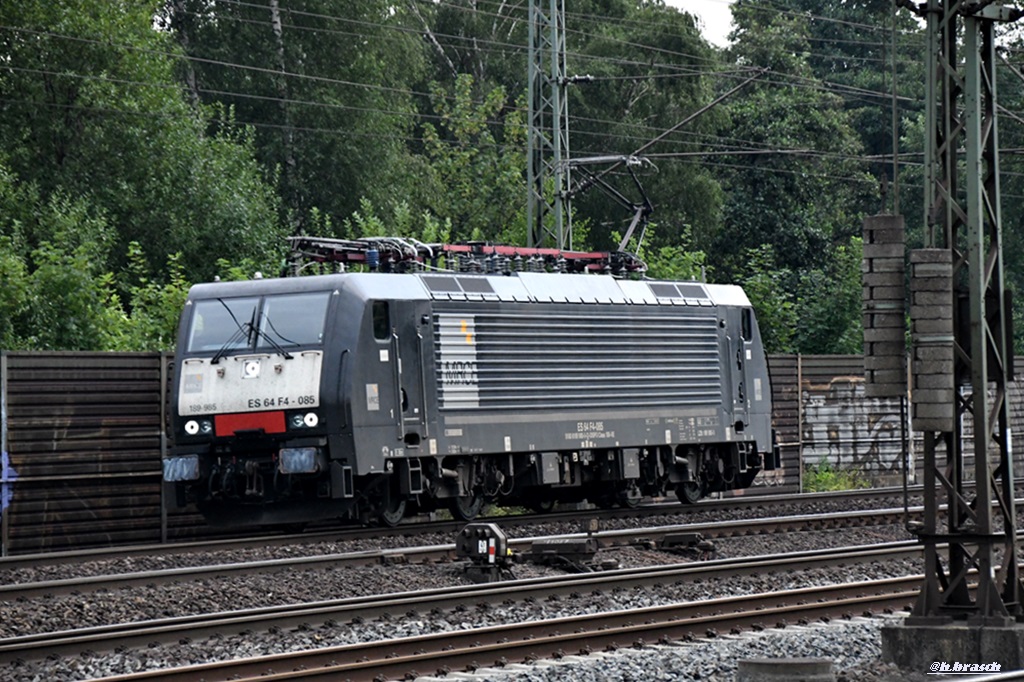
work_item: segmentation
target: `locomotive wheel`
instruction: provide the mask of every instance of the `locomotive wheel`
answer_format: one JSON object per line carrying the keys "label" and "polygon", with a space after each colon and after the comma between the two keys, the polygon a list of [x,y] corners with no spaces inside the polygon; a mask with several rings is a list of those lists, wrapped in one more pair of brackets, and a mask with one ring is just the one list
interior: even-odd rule
{"label": "locomotive wheel", "polygon": [[684,482],[676,487],[676,495],[681,502],[688,504],[693,504],[698,502],[703,496],[703,489],[700,483],[690,482]]}
{"label": "locomotive wheel", "polygon": [[465,521],[472,521],[478,516],[484,505],[484,499],[482,495],[475,494],[453,498],[450,503],[450,510],[456,520]]}
{"label": "locomotive wheel", "polygon": [[401,522],[405,515],[407,503],[405,499],[397,499],[389,502],[387,506],[380,511],[378,517],[382,525],[388,527],[395,527]]}

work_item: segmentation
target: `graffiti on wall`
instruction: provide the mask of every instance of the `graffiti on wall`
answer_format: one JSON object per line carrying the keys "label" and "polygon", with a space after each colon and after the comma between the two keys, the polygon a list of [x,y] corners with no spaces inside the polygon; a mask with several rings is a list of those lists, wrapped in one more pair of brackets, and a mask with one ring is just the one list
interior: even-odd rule
{"label": "graffiti on wall", "polygon": [[868,398],[865,394],[863,377],[837,377],[825,385],[814,385],[805,382],[802,391],[802,461],[804,465],[816,465],[825,462],[837,469],[855,469],[870,475],[902,474],[905,440],[910,473],[914,471],[912,443],[905,410],[901,413],[900,400],[892,398]]}
{"label": "graffiti on wall", "polygon": [[9,506],[13,498],[13,485],[18,477],[17,473],[10,465],[9,457],[7,452],[3,451],[0,455],[0,517]]}

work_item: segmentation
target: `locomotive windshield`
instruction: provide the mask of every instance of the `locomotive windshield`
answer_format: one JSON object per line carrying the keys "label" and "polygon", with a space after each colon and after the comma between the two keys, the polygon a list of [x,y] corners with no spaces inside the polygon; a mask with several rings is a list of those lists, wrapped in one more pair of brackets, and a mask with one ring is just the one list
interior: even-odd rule
{"label": "locomotive windshield", "polygon": [[310,292],[306,293],[269,295],[261,297],[221,298],[196,301],[189,334],[187,352],[200,352],[213,351],[219,354],[236,350],[279,350],[283,348],[322,344],[329,292]]}

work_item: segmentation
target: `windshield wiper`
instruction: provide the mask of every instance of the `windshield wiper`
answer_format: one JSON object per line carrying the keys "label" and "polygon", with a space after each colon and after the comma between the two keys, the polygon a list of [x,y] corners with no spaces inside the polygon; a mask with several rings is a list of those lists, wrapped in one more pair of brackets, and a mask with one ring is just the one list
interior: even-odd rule
{"label": "windshield wiper", "polygon": [[[268,344],[276,351],[286,359],[291,359],[294,357],[278,343],[268,334],[259,327],[252,327],[258,337],[265,339]],[[262,315],[259,316],[261,320],[265,319],[271,330],[284,341],[293,345],[299,345],[285,337],[278,332],[269,318]]]}
{"label": "windshield wiper", "polygon": [[[251,332],[254,328],[252,318],[244,324],[240,323],[231,309],[222,299],[218,298],[217,301],[225,308],[236,325],[237,329],[232,335],[211,359],[211,364],[218,364],[221,358],[243,337],[249,340]],[[255,307],[253,310],[253,318],[255,315]]]}

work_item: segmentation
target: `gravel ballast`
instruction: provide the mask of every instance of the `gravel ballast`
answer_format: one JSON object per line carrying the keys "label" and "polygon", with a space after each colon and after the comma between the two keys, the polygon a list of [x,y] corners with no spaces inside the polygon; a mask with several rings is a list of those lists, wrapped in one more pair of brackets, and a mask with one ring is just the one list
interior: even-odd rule
{"label": "gravel ballast", "polygon": [[[489,608],[403,616],[365,622],[316,625],[294,631],[263,632],[189,640],[137,650],[24,662],[0,671],[0,682],[83,680],[172,666],[480,627],[521,621],[556,618],[613,610],[630,610],[664,604],[845,582],[859,582],[921,572],[920,561],[902,561],[760,575],[720,581],[696,580],[683,584],[533,602],[515,602]],[[257,575],[32,599],[0,605],[0,637],[237,609],[427,589],[468,583],[459,564],[411,565],[323,569],[272,575]],[[879,619],[861,619],[824,626],[793,627],[740,636],[592,655],[545,664],[491,671],[482,679],[563,680],[732,680],[739,658],[815,655],[836,660],[837,680],[855,682],[917,682],[909,673],[898,673],[877,663]],[[453,537],[398,537],[344,543],[324,543],[142,558],[74,565],[55,565],[5,576],[10,583],[187,566],[215,564],[453,542]],[[901,525],[717,539],[715,559],[781,553],[910,539]],[[624,568],[685,561],[661,552],[627,547],[602,551],[599,556]],[[577,532],[573,524],[562,523],[510,530],[510,538]],[[524,564],[513,568],[518,578],[557,574],[555,570]],[[649,519],[621,519],[621,526],[641,529],[660,524]],[[682,523],[677,515],[664,521],[664,525]],[[691,522],[705,522],[697,512]],[[444,679],[460,679],[455,672]],[[796,513],[813,513],[805,507]]]}

